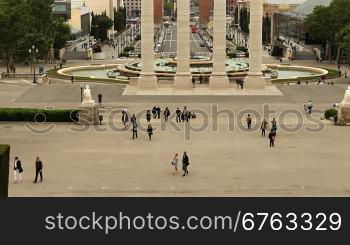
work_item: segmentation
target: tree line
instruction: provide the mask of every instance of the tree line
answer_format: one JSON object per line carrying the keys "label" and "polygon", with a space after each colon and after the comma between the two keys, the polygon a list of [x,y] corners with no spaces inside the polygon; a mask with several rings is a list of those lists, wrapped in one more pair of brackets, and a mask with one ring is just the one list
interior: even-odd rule
{"label": "tree line", "polygon": [[30,57],[29,50],[34,44],[38,51],[37,57],[48,61],[53,59],[52,53],[57,53],[59,49],[65,47],[66,41],[69,40],[70,33],[70,29],[63,19],[53,14],[52,5],[53,7],[54,0],[0,0],[0,53],[7,65],[7,73],[15,72],[16,68],[15,63],[15,59],[25,60]]}
{"label": "tree line", "polygon": [[307,16],[304,21],[305,30],[309,33],[314,37],[320,39],[326,51],[326,55],[330,60],[335,59],[338,63],[341,61],[341,57],[347,57],[349,63],[350,59],[350,0],[333,0],[329,6],[318,6],[314,9],[312,13]]}

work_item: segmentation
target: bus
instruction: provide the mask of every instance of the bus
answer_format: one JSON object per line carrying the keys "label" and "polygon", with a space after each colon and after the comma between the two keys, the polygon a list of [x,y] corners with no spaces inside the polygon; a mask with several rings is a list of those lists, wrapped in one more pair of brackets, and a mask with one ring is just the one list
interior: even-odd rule
{"label": "bus", "polygon": [[192,25],[191,29],[192,33],[197,33],[197,26],[196,25]]}

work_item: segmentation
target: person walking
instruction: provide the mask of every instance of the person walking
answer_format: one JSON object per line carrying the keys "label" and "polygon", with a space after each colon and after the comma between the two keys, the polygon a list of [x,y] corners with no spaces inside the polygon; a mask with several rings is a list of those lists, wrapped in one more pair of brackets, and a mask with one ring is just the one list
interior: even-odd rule
{"label": "person walking", "polygon": [[268,137],[270,142],[270,147],[274,147],[275,146],[276,132],[272,129],[271,128],[271,132],[270,132]]}
{"label": "person walking", "polygon": [[199,83],[202,84],[203,80],[203,78],[201,74],[199,77]]}
{"label": "person walking", "polygon": [[188,122],[189,120],[189,116],[187,108],[187,106],[184,106],[184,108],[182,112],[182,121],[184,121]]}
{"label": "person walking", "polygon": [[183,173],[184,171],[183,177],[187,175],[188,175],[189,171],[188,173],[189,159],[189,158],[186,152],[184,152],[182,162],[183,166],[182,167]]}
{"label": "person walking", "polygon": [[160,119],[161,115],[161,108],[158,106],[156,109],[156,111],[158,119]]}
{"label": "person walking", "polygon": [[136,123],[137,119],[136,120],[136,116],[134,113],[131,118],[131,122],[132,124]]}
{"label": "person walking", "polygon": [[180,111],[179,107],[177,107],[176,112],[176,122],[181,122],[181,109]]}
{"label": "person walking", "polygon": [[271,126],[272,124],[271,128],[276,134],[277,130],[277,122],[275,118],[274,117],[272,121],[271,122]]}
{"label": "person walking", "polygon": [[168,121],[170,114],[171,114],[169,109],[167,106],[164,111],[165,122],[166,121]]}
{"label": "person walking", "polygon": [[132,123],[132,138],[134,141],[135,137],[137,140],[137,123],[135,119]]}
{"label": "person walking", "polygon": [[313,104],[311,100],[310,99],[307,103],[307,112],[310,114],[312,114]]}
{"label": "person walking", "polygon": [[251,129],[252,119],[250,114],[249,113],[246,119],[248,130],[250,130]]}
{"label": "person walking", "polygon": [[43,164],[39,157],[36,157],[35,165],[36,171],[35,180],[32,182],[37,183],[38,176],[40,175],[40,180],[42,183],[43,179],[43,173],[42,175],[43,168]]}
{"label": "person walking", "polygon": [[261,132],[263,137],[267,136],[266,135],[266,132],[268,123],[266,119],[264,119],[261,125]]}
{"label": "person walking", "polygon": [[151,119],[151,114],[150,110],[147,110],[146,117],[147,122],[150,123]]}
{"label": "person walking", "polygon": [[18,157],[15,157],[14,164],[14,183],[21,182],[22,182],[22,176],[23,170],[21,162]]}
{"label": "person walking", "polygon": [[178,164],[179,158],[178,157],[178,153],[176,153],[171,163],[174,167],[175,172],[172,174],[174,175],[178,173]]}
{"label": "person walking", "polygon": [[128,120],[128,114],[126,110],[123,110],[122,113],[122,121],[124,126],[124,130],[125,130],[129,127],[128,122],[129,118]]}
{"label": "person walking", "polygon": [[153,118],[156,119],[157,115],[157,108],[155,105],[152,110]]}
{"label": "person walking", "polygon": [[149,137],[150,142],[152,140],[153,130],[152,125],[150,124],[148,124],[147,132]]}

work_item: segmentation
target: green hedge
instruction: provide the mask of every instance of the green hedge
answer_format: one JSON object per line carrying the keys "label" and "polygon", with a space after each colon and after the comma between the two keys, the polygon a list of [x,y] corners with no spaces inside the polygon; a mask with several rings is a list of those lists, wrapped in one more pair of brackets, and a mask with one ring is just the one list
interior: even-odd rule
{"label": "green hedge", "polygon": [[237,53],[229,53],[227,54],[230,59],[237,58]]}
{"label": "green hedge", "polygon": [[236,50],[243,52],[248,52],[248,48],[247,48],[243,46],[238,46],[237,45]]}
{"label": "green hedge", "polygon": [[0,108],[0,121],[4,121],[35,122],[33,121],[40,122],[69,122],[78,121],[78,110],[51,110],[31,109],[9,108]]}
{"label": "green hedge", "polygon": [[132,46],[128,46],[124,48],[124,52],[128,52],[133,51],[136,49]]}
{"label": "green hedge", "polygon": [[123,52],[119,54],[119,57],[129,57],[129,53],[127,52]]}
{"label": "green hedge", "polygon": [[9,164],[10,146],[8,145],[1,145],[0,143],[0,196],[1,198],[6,197],[8,197],[8,192],[9,174]]}
{"label": "green hedge", "polygon": [[325,111],[324,115],[326,119],[330,119],[332,116],[332,118],[337,117],[338,112],[337,111],[336,109],[329,109]]}

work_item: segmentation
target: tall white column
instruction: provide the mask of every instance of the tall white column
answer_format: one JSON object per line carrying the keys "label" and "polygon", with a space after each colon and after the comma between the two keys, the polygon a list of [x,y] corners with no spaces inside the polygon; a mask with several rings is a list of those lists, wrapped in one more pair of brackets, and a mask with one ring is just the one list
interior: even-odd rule
{"label": "tall white column", "polygon": [[109,0],[109,16],[112,21],[113,21],[113,25],[109,31],[109,37],[114,34],[114,4],[113,0]]}
{"label": "tall white column", "polygon": [[226,1],[220,0],[214,0],[214,5],[213,34],[213,71],[209,83],[210,88],[214,89],[227,88],[230,86],[226,71]]}
{"label": "tall white column", "polygon": [[177,1],[177,70],[176,75],[174,81],[174,87],[180,89],[192,88],[193,87],[191,79],[190,64],[190,1],[186,0]]}
{"label": "tall white column", "polygon": [[265,86],[265,80],[262,73],[262,29],[263,7],[263,0],[255,0],[250,2],[250,26],[249,49],[249,70],[248,75],[245,80],[245,87],[248,89],[263,89]]}
{"label": "tall white column", "polygon": [[153,89],[157,88],[157,78],[154,72],[154,1],[146,1],[142,0],[141,3],[141,59],[142,67],[140,76],[138,80],[138,87],[141,89]]}

